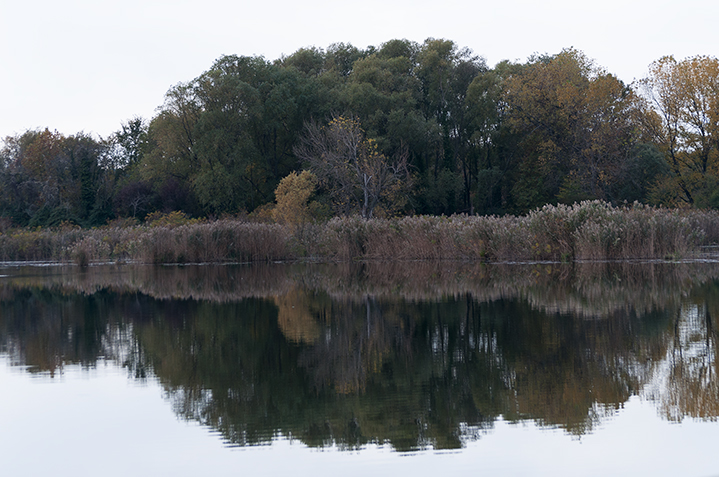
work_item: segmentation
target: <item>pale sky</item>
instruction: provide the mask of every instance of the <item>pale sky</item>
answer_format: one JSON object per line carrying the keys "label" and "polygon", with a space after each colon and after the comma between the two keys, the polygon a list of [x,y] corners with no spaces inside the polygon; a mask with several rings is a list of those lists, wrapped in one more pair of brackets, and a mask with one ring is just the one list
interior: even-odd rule
{"label": "pale sky", "polygon": [[129,378],[126,370],[110,362],[85,369],[75,365],[64,366],[63,374],[53,378],[30,374],[9,366],[7,357],[0,353],[0,430],[0,450],[3,474],[63,477],[98,475],[105,477],[124,477],[130,475],[170,475],[176,477],[204,475],[223,476],[253,475],[258,476],[296,475],[329,476],[405,475],[420,476],[454,475],[611,476],[714,476],[719,460],[716,451],[719,429],[717,422],[686,419],[681,425],[663,420],[650,400],[633,397],[611,417],[606,418],[592,433],[576,440],[561,429],[543,430],[531,421],[513,425],[500,418],[489,431],[460,451],[424,451],[408,454],[393,453],[390,447],[365,446],[362,451],[340,452],[336,448],[310,449],[297,440],[291,442],[278,435],[271,446],[226,448],[217,434],[193,422],[188,423],[177,417],[163,395],[160,385],[152,377],[142,385]]}
{"label": "pale sky", "polygon": [[261,55],[270,61],[308,45],[324,48],[337,41],[363,48],[400,37],[422,43],[428,37],[449,39],[485,58],[490,67],[502,60],[524,61],[533,53],[555,53],[572,46],[627,83],[644,76],[651,61],[670,54],[679,59],[697,55],[719,56],[719,0],[607,0],[592,2],[557,0],[431,1],[423,0],[367,0],[359,2],[312,0],[301,1],[157,0],[0,0],[0,139],[30,129],[47,127],[68,135],[82,131],[104,137],[119,129],[121,124],[136,115],[150,120],[171,85],[191,80],[210,68],[214,60],[224,54]]}

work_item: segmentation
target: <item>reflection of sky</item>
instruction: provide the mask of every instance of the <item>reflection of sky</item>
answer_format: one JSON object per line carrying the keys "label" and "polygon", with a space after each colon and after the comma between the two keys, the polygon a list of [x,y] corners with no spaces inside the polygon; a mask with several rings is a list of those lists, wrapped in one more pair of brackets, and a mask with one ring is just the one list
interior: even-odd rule
{"label": "reflection of sky", "polygon": [[594,433],[577,439],[560,430],[539,430],[534,424],[514,425],[499,421],[490,432],[458,452],[424,452],[408,455],[397,454],[386,448],[371,447],[357,453],[307,449],[301,443],[279,440],[270,447],[227,448],[220,439],[201,426],[178,419],[162,396],[162,390],[155,381],[149,380],[143,385],[129,379],[122,369],[101,362],[96,369],[82,370],[75,366],[67,366],[61,375],[54,378],[30,375],[8,365],[7,356],[0,358],[0,474],[16,476],[53,476],[202,475],[380,475],[410,472],[414,475],[444,475],[460,471],[484,475],[667,475],[697,476],[719,475],[719,454],[715,451],[719,437],[719,423],[686,420],[680,426],[660,419],[653,403],[633,397],[615,417],[605,420]]}

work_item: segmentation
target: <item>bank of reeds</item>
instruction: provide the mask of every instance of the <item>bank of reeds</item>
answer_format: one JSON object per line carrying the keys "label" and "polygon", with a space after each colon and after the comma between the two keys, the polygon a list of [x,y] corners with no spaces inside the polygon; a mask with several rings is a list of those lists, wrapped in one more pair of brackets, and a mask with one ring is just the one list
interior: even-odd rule
{"label": "bank of reeds", "polygon": [[319,255],[335,260],[366,259],[393,260],[428,260],[551,261],[672,258],[686,257],[703,245],[719,242],[719,215],[716,211],[678,210],[650,207],[638,204],[627,207],[614,207],[601,201],[589,201],[571,206],[549,205],[520,217],[509,216],[501,217],[494,216],[408,217],[393,220],[346,218],[333,219],[321,228]]}
{"label": "bank of reeds", "polygon": [[703,245],[719,243],[719,214],[715,211],[656,208],[637,204],[625,207],[615,207],[599,200],[572,205],[545,206],[524,216],[418,216],[390,219],[335,218],[322,224],[286,225],[231,219],[204,222],[185,220],[157,220],[147,225],[109,226],[88,230],[67,226],[53,229],[9,230],[0,235],[0,261],[72,261],[82,266],[95,261],[130,261],[148,263],[259,262],[306,259],[332,261],[371,260],[474,260],[499,261],[550,261],[679,258],[691,256]]}

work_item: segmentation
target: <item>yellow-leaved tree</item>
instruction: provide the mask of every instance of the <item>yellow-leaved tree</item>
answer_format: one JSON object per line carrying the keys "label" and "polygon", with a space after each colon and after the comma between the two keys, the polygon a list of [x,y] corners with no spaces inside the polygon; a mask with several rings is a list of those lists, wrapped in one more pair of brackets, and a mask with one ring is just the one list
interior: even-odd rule
{"label": "yellow-leaved tree", "polygon": [[316,176],[310,172],[305,170],[299,173],[292,172],[281,180],[275,191],[276,201],[276,205],[272,212],[274,220],[279,223],[298,225],[309,221],[314,217],[313,210],[317,207],[313,207],[310,202],[311,197],[315,193],[318,181]]}
{"label": "yellow-leaved tree", "polygon": [[675,206],[690,205],[719,207],[719,196],[716,191],[719,181],[719,59],[706,56],[698,56],[679,61],[668,55],[650,64],[648,77],[640,82],[653,115],[648,116],[651,120],[646,123],[644,129],[654,143],[660,146],[673,173],[655,184],[653,193],[655,201]]}

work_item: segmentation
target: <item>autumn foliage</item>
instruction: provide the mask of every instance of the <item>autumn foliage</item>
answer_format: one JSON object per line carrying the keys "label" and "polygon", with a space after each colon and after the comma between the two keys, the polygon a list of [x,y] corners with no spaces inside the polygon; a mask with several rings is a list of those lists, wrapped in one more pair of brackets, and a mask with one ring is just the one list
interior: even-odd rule
{"label": "autumn foliage", "polygon": [[[196,78],[170,87],[154,118],[132,118],[109,138],[97,138],[81,133],[69,137],[49,129],[28,131],[5,139],[0,150],[0,218],[16,226],[56,226],[64,221],[85,227],[100,226],[117,219],[141,220],[149,214],[177,211],[194,218],[253,215],[285,224],[359,215],[366,219],[424,215],[522,215],[541,207],[598,200],[617,206],[636,202],[656,206],[719,209],[719,62],[715,57],[661,58],[649,66],[647,77],[628,85],[572,47],[553,54],[534,55],[523,62],[504,61],[490,68],[481,57],[449,40],[430,38],[421,43],[395,39],[363,50],[347,44],[334,44],[327,48],[305,48],[272,62],[264,58],[230,55],[221,57]],[[305,174],[305,169],[317,178],[313,187]]]}

